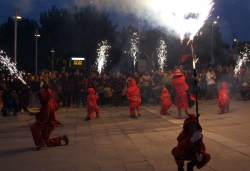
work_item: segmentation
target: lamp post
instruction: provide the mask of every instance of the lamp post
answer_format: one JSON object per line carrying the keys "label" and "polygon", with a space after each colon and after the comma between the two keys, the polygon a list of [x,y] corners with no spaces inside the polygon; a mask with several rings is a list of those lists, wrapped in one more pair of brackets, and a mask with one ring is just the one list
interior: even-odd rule
{"label": "lamp post", "polygon": [[214,38],[213,34],[214,30],[213,32],[214,28],[214,25],[217,24],[217,21],[213,21],[212,24],[212,30],[211,43],[211,65],[215,64],[214,63],[214,59],[213,50],[213,43],[214,39],[213,36]]}
{"label": "lamp post", "polygon": [[54,72],[54,55],[55,51],[53,47],[51,51],[52,55],[52,72]]}
{"label": "lamp post", "polygon": [[21,16],[18,15],[18,8],[15,8],[14,21],[14,63],[17,63],[16,50],[17,52],[17,20],[22,18],[21,17]]}
{"label": "lamp post", "polygon": [[36,50],[35,54],[36,52],[35,63],[35,73],[37,76],[37,60],[38,46],[38,37],[40,37],[40,33],[39,35],[37,28],[36,30],[35,36],[36,38]]}

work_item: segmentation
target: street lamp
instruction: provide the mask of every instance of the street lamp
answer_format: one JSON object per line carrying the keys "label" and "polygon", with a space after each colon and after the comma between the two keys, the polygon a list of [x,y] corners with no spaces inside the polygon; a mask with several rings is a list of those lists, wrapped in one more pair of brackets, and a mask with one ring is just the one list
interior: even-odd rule
{"label": "street lamp", "polygon": [[213,21],[212,24],[212,30],[211,43],[211,64],[213,65],[214,64],[214,60],[213,49],[213,40],[214,42],[213,38],[214,40],[213,36],[213,32],[214,28],[213,30],[215,24],[217,24],[217,21]]}
{"label": "street lamp", "polygon": [[51,51],[52,55],[52,72],[54,72],[54,55],[55,51],[53,47]]}
{"label": "street lamp", "polygon": [[15,13],[13,17],[14,17],[14,63],[17,63],[16,50],[17,52],[17,20],[22,18],[21,17],[21,16],[18,15],[18,13],[19,9],[17,8],[15,8]]}
{"label": "street lamp", "polygon": [[37,59],[38,45],[38,37],[40,37],[40,33],[39,35],[37,28],[36,30],[35,36],[36,38],[36,52],[35,65],[35,73],[37,76]]}

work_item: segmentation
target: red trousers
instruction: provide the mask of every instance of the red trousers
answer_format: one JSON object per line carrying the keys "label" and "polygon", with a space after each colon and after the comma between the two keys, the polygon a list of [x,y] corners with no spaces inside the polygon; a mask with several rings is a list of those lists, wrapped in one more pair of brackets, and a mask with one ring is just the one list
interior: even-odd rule
{"label": "red trousers", "polygon": [[224,112],[229,110],[229,103],[230,103],[229,99],[225,100],[220,100],[220,103],[219,101],[218,105],[222,113],[224,113]]}
{"label": "red trousers", "polygon": [[187,110],[189,107],[187,95],[187,92],[183,92],[176,94],[176,96],[174,100],[174,103],[178,110],[179,109]]}
{"label": "red trousers", "polygon": [[58,137],[50,139],[49,138],[51,134],[51,133],[55,128],[54,126],[48,125],[47,125],[43,128],[38,128],[36,123],[30,127],[30,129],[36,146],[44,146],[46,145],[48,147],[56,146],[60,146],[61,145],[61,141],[60,137]]}
{"label": "red trousers", "polygon": [[202,160],[200,162],[196,160],[198,159],[197,158],[196,153],[189,152],[188,154],[184,151],[177,147],[175,147],[172,151],[172,155],[174,156],[177,166],[184,166],[184,161],[186,160],[190,161],[194,161],[197,168],[199,169],[206,165],[210,160],[211,158],[210,154],[206,153],[203,153],[202,156]]}
{"label": "red trousers", "polygon": [[88,107],[87,109],[87,113],[88,113],[90,119],[92,119],[93,118],[93,114],[95,110],[96,116],[96,117],[100,117],[100,115],[99,106],[97,106],[93,108],[92,107]]}
{"label": "red trousers", "polygon": [[136,102],[131,102],[129,106],[130,108],[130,115],[133,116],[135,115],[135,110],[136,108],[139,114],[140,112],[140,107],[141,109],[140,103]]}
{"label": "red trousers", "polygon": [[161,115],[165,115],[168,114],[168,110],[170,109],[171,105],[172,104],[168,105],[170,104],[162,104],[161,107],[160,113]]}

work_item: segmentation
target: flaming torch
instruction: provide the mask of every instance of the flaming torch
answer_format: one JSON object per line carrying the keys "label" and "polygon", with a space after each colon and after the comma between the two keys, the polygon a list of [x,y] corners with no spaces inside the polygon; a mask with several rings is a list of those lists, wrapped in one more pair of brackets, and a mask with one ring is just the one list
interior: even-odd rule
{"label": "flaming torch", "polygon": [[2,49],[0,52],[0,63],[2,64],[2,68],[0,68],[0,70],[8,70],[10,75],[15,78],[19,79],[22,83],[26,85],[26,83],[23,79],[22,72],[17,70],[16,65],[15,63],[11,62],[11,59],[7,56],[5,52],[4,53]]}
{"label": "flaming torch", "polygon": [[135,66],[136,66],[137,59],[139,52],[138,44],[139,42],[139,38],[137,33],[135,31],[133,34],[133,38],[131,40],[131,46],[130,53],[133,59],[134,70],[135,70]]}
{"label": "flaming torch", "polygon": [[234,69],[236,75],[237,74],[239,73],[242,66],[244,64],[248,61],[248,56],[250,56],[250,53],[249,46],[247,43],[244,48],[244,51],[239,53],[242,55],[242,59],[241,56],[239,56],[238,61],[236,62],[235,71]]}
{"label": "flaming torch", "polygon": [[164,40],[163,39],[162,37],[159,41],[159,44],[160,46],[161,47],[157,48],[158,60],[158,65],[162,68],[164,67],[164,63],[166,59],[167,53],[166,46],[167,48],[167,46]]}
{"label": "flaming torch", "polygon": [[97,49],[98,58],[97,56],[96,64],[98,69],[99,74],[100,74],[102,69],[104,69],[105,64],[106,65],[108,54],[108,50],[112,47],[107,44],[107,40],[105,41],[101,41],[103,42],[98,44],[98,46],[101,48]]}

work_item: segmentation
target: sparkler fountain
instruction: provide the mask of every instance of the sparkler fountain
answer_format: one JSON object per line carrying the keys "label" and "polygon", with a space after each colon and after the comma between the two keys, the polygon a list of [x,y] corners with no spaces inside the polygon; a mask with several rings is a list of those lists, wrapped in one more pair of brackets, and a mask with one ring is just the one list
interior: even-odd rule
{"label": "sparkler fountain", "polygon": [[163,39],[162,37],[159,41],[159,43],[160,47],[158,49],[157,47],[158,61],[158,65],[162,68],[164,67],[164,63],[166,59],[167,55],[167,51],[166,48],[167,46],[164,40]]}
{"label": "sparkler fountain", "polygon": [[97,56],[96,64],[98,69],[99,75],[101,72],[103,68],[104,70],[104,66],[106,65],[108,54],[108,50],[112,47],[107,44],[107,39],[106,41],[102,41],[102,43],[97,45],[101,48],[97,49],[98,58]]}
{"label": "sparkler fountain", "polygon": [[234,69],[236,75],[237,74],[239,73],[242,66],[244,64],[249,60],[248,57],[249,55],[250,57],[250,53],[249,46],[247,43],[244,48],[244,51],[239,53],[242,55],[242,59],[241,56],[239,56],[238,61],[236,62],[235,71]]}
{"label": "sparkler fountain", "polygon": [[[0,71],[5,70],[9,71],[9,75],[10,75],[15,78],[19,79],[22,83],[26,85],[26,83],[23,79],[22,72],[17,70],[16,65],[15,63],[11,62],[10,58],[6,55],[6,53],[1,50],[0,53],[0,63],[2,66],[0,69]],[[29,112],[29,111],[25,105],[24,105],[23,101],[19,99],[19,98],[6,81],[6,84],[8,87],[13,93],[13,94],[18,100],[24,111]]]}
{"label": "sparkler fountain", "polygon": [[17,70],[16,65],[15,63],[11,62],[11,59],[7,56],[5,52],[4,53],[2,49],[0,52],[0,63],[2,64],[2,68],[0,68],[0,70],[8,70],[10,75],[15,78],[19,79],[23,84],[27,84],[26,83],[23,79],[22,72]]}
{"label": "sparkler fountain", "polygon": [[130,52],[131,56],[133,59],[134,70],[135,70],[137,59],[138,61],[139,50],[138,46],[139,40],[139,38],[136,32],[133,33],[133,38],[131,40],[131,48],[129,54]]}

